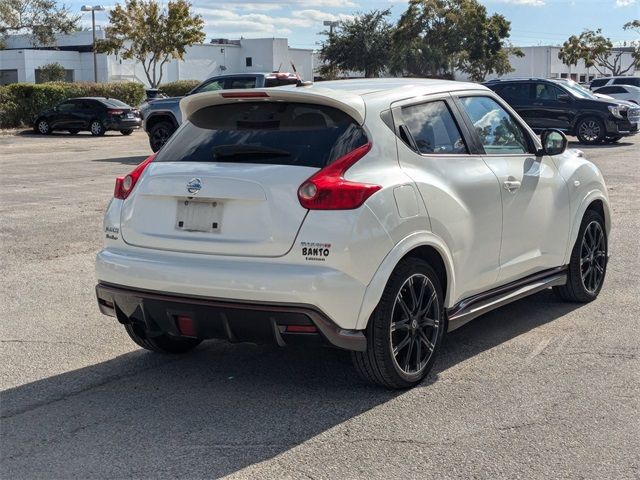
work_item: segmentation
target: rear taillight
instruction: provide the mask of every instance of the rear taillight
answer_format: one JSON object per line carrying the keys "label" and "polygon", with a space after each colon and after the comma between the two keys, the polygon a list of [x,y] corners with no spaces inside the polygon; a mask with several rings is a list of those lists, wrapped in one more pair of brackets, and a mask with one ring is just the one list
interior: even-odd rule
{"label": "rear taillight", "polygon": [[127,175],[123,177],[117,177],[115,182],[114,197],[117,199],[126,199],[129,195],[148,164],[152,162],[156,155],[155,153],[146,159]]}
{"label": "rear taillight", "polygon": [[298,197],[301,205],[305,208],[313,210],[342,210],[358,208],[373,194],[382,188],[378,185],[354,182],[344,179],[344,173],[371,149],[371,143],[367,143],[345,155],[312,176],[301,185],[298,190]]}
{"label": "rear taillight", "polygon": [[125,112],[123,110],[115,109],[108,109],[107,112],[108,115],[121,115]]}

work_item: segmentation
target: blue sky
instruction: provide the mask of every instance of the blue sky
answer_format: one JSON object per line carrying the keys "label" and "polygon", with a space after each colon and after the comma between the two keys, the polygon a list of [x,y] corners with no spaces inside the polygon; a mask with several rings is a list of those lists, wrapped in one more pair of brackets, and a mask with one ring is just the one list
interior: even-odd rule
{"label": "blue sky", "polygon": [[[356,13],[376,9],[391,8],[394,21],[404,11],[407,2],[403,0],[264,0],[198,1],[192,0],[195,10],[205,18],[207,38],[229,38],[287,37],[291,47],[314,48],[322,37],[317,33],[323,30],[322,21],[346,18]],[[519,46],[560,44],[572,34],[580,33],[584,29],[602,28],[605,35],[616,41],[632,40],[637,39],[637,35],[622,30],[622,25],[628,21],[640,18],[640,0],[480,0],[487,8],[490,13],[499,12],[512,22],[511,39],[513,44]],[[86,1],[65,2],[74,11],[78,11]],[[107,14],[99,13],[96,18],[98,24],[107,23]],[[82,23],[90,26],[90,14],[84,14]],[[103,5],[110,7],[116,3],[108,2]]]}

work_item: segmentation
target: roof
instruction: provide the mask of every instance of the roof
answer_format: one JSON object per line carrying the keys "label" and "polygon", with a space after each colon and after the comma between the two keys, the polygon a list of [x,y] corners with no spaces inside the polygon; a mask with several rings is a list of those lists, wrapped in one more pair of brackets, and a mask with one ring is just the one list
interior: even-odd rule
{"label": "roof", "polygon": [[340,91],[347,91],[356,95],[368,95],[380,92],[384,92],[388,93],[393,90],[406,90],[418,88],[431,90],[434,93],[456,90],[477,89],[479,85],[474,83],[437,79],[415,78],[366,78],[364,79],[355,79],[318,82],[304,89],[328,89]]}
{"label": "roof", "polygon": [[[196,111],[208,106],[239,101],[293,101],[331,106],[343,110],[361,124],[364,122],[367,109],[377,110],[381,108],[388,108],[390,103],[404,99],[419,96],[453,91],[470,90],[490,91],[487,87],[474,83],[432,79],[406,78],[384,78],[380,79],[361,79],[318,82],[307,86],[286,86],[274,88],[243,90],[223,90],[192,95],[183,99],[180,104],[184,119]],[[234,92],[244,96],[243,98],[232,98]],[[247,93],[255,93],[256,97],[247,97]]]}

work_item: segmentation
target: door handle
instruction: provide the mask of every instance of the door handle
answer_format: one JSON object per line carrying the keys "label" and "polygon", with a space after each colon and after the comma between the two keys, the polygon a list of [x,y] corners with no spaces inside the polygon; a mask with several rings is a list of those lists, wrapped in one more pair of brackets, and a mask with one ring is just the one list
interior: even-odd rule
{"label": "door handle", "polygon": [[507,180],[503,182],[503,186],[505,190],[510,191],[508,192],[513,193],[518,190],[521,186],[521,182],[517,180]]}

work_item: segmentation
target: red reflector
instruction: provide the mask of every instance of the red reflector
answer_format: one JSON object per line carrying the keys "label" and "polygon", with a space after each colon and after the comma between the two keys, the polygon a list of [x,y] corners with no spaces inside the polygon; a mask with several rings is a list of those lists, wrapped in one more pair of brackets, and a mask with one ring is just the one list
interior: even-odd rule
{"label": "red reflector", "polygon": [[186,336],[193,337],[197,337],[194,324],[192,318],[187,316],[179,315],[175,317],[176,319],[178,329],[181,335]]}
{"label": "red reflector", "polygon": [[287,325],[285,331],[285,332],[296,333],[317,333],[317,327],[313,325]]}
{"label": "red reflector", "polygon": [[220,95],[224,98],[264,98],[270,96],[265,92],[259,92],[247,91],[245,92],[235,92],[223,93]]}
{"label": "red reflector", "polygon": [[155,153],[154,153],[137,166],[134,170],[124,177],[117,177],[115,182],[114,197],[123,200],[127,198],[133,189],[136,183],[144,171],[148,164],[152,162],[156,155]]}
{"label": "red reflector", "polygon": [[316,173],[304,182],[298,189],[298,196],[300,204],[305,208],[312,210],[342,210],[359,208],[369,197],[383,187],[373,184],[354,182],[345,179],[344,175],[346,171],[371,150],[371,143],[367,143],[350,152]]}
{"label": "red reflector", "polygon": [[110,115],[121,115],[125,112],[122,110],[121,110],[108,109],[107,112]]}

